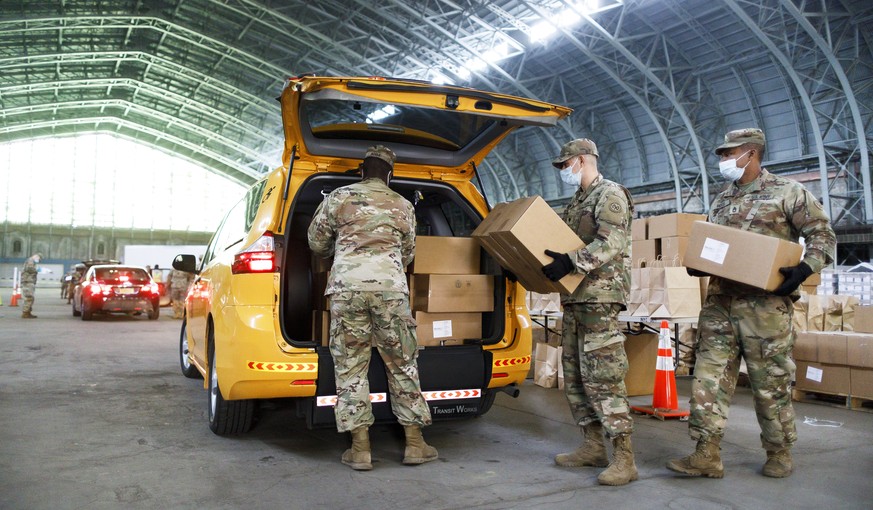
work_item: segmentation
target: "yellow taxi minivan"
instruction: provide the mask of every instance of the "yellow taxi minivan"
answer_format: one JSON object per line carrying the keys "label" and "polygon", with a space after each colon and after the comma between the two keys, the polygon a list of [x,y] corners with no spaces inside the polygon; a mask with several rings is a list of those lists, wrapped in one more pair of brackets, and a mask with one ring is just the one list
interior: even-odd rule
{"label": "yellow taxi minivan", "polygon": [[[309,75],[288,79],[280,98],[285,140],[283,165],[252,186],[220,223],[198,265],[194,254],[178,255],[172,267],[197,274],[187,296],[179,346],[181,368],[185,377],[203,377],[208,394],[208,421],[212,432],[221,435],[246,433],[254,424],[259,400],[294,398],[297,411],[309,427],[333,425],[336,393],[333,362],[328,348],[318,334],[320,328],[319,261],[308,248],[307,230],[317,206],[330,191],[360,180],[359,166],[367,148],[380,143],[389,147],[398,155],[390,187],[415,205],[419,236],[469,236],[489,211],[488,203],[472,182],[483,159],[510,131],[525,126],[553,126],[572,112],[566,107],[508,95],[418,81],[369,77],[322,77]],[[489,411],[498,390],[517,396],[517,385],[527,377],[531,361],[531,329],[522,286],[512,281],[486,252],[480,250],[480,274],[493,278],[493,309],[480,314],[482,336],[450,345],[421,346],[418,359],[422,388],[435,420],[477,416]],[[374,416],[381,421],[394,421],[388,400],[387,382],[380,356],[373,355],[369,374]]]}

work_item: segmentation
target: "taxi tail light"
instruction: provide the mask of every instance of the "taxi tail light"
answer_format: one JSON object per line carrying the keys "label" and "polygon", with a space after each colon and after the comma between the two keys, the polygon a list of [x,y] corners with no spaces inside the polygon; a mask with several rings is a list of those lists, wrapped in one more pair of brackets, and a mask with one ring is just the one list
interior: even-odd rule
{"label": "taxi tail light", "polygon": [[276,271],[274,243],[272,232],[267,231],[257,240],[244,250],[235,255],[231,268],[233,274],[262,273],[267,273]]}

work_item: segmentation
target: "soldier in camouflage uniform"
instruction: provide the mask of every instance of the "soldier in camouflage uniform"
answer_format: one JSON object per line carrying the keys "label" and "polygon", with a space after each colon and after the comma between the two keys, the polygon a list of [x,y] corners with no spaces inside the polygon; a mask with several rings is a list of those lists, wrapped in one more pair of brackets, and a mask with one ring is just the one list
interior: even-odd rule
{"label": "soldier in camouflage uniform", "polygon": [[790,386],[796,366],[791,356],[795,335],[792,324],[793,303],[799,296],[796,290],[806,278],[832,262],[836,240],[827,215],[818,201],[798,182],[773,175],[761,166],[765,145],[765,135],[760,129],[749,128],[727,132],[724,143],[714,151],[721,157],[720,172],[730,184],[715,198],[708,216],[710,222],[795,242],[802,236],[806,242],[805,256],[799,265],[779,269],[786,278],[778,288],[770,292],[714,276],[710,280],[707,298],[699,317],[698,343],[691,400],[690,436],[698,442],[695,452],[686,457],[668,462],[669,469],[683,474],[721,478],[724,473],[719,447],[726,425],[731,399],[735,389],[741,358],[745,359],[754,399],[757,418],[761,429],[761,442],[768,456],[762,472],[765,476],[780,478],[789,476],[794,471],[790,450],[797,438]]}
{"label": "soldier in camouflage uniform", "polygon": [[[583,248],[567,254],[545,251],[556,260],[542,268],[546,276],[555,281],[570,273],[582,273],[586,277],[572,294],[562,296],[563,314],[562,360],[566,393],[574,420],[582,429],[584,443],[576,451],[557,455],[555,460],[558,465],[573,467],[585,466],[608,467],[597,478],[602,485],[623,485],[638,478],[631,442],[633,427],[624,379],[628,368],[623,335],[617,323],[618,312],[625,309],[630,285],[630,241],[629,230],[633,212],[633,203],[629,191],[622,186],[603,177],[597,169],[598,150],[594,142],[587,139],[576,139],[564,145],[559,156],[551,162],[560,169],[563,182],[579,187],[563,214],[563,219],[587,245]],[[604,433],[613,441],[614,451],[612,462],[607,457]]]}
{"label": "soldier in camouflage uniform", "polygon": [[173,319],[184,319],[184,313],[185,299],[189,286],[193,282],[194,274],[174,269],[170,271],[168,279],[168,292],[171,298],[173,311]]}
{"label": "soldier in camouflage uniform", "polygon": [[396,156],[388,147],[376,146],[369,148],[363,161],[361,182],[336,189],[319,205],[308,231],[309,244],[314,253],[325,258],[333,256],[334,260],[325,294],[331,296],[330,350],[334,360],[337,391],[336,418],[338,431],[352,433],[352,447],[343,453],[342,462],[356,470],[372,470],[368,429],[374,422],[369,395],[368,371],[372,346],[377,348],[386,368],[392,410],[405,431],[406,445],[403,463],[413,465],[438,459],[437,450],[426,444],[421,434],[421,427],[432,423],[429,407],[421,392],[417,361],[417,338],[409,304],[409,292],[404,271],[414,256],[416,219],[413,205],[388,187]]}
{"label": "soldier in camouflage uniform", "polygon": [[41,259],[41,253],[36,253],[25,261],[21,275],[21,279],[20,283],[23,302],[22,318],[31,319],[37,319],[36,315],[32,314],[32,309],[34,301],[34,295],[38,271],[38,265]]}

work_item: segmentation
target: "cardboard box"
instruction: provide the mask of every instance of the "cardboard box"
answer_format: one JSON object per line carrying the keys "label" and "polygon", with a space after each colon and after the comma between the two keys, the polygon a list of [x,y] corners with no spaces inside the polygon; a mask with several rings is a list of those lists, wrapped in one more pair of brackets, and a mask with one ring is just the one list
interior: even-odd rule
{"label": "cardboard box", "polygon": [[852,397],[855,397],[869,399],[873,399],[873,370],[853,367],[850,370],[850,392]]}
{"label": "cardboard box", "polygon": [[820,273],[814,273],[808,277],[802,282],[802,286],[814,286],[816,287],[821,284],[822,280]]}
{"label": "cardboard box", "polygon": [[632,240],[631,253],[633,267],[641,267],[640,261],[646,263],[641,265],[647,265],[654,261],[658,258],[657,248],[655,240]]}
{"label": "cardboard box", "polygon": [[480,274],[480,244],[471,237],[450,237],[416,236],[415,258],[410,267],[410,272],[417,274]]}
{"label": "cardboard box", "polygon": [[873,334],[863,333],[846,333],[847,351],[848,364],[854,367],[867,368],[873,369]]}
{"label": "cardboard box", "polygon": [[647,235],[647,218],[640,218],[638,219],[633,219],[631,225],[631,240],[634,241],[644,240],[648,238]]}
{"label": "cardboard box", "polygon": [[705,222],[697,221],[693,225],[683,261],[685,266],[748,285],[770,291],[778,287],[785,278],[779,272],[780,267],[795,266],[800,262],[803,248],[798,244],[768,236]]}
{"label": "cardboard box", "polygon": [[550,263],[554,260],[545,254],[546,249],[562,253],[573,252],[585,246],[575,233],[541,197],[535,196],[497,205],[471,235],[505,268],[514,273],[526,289],[541,293],[559,292],[570,295],[584,278],[582,274],[569,274],[557,282],[551,282],[541,271],[542,266]]}
{"label": "cardboard box", "polygon": [[846,335],[842,333],[832,332],[821,332],[816,334],[818,349],[818,362],[837,365],[848,365],[848,351]]}
{"label": "cardboard box", "polygon": [[688,242],[688,237],[684,236],[676,236],[672,237],[665,237],[660,239],[660,251],[659,255],[666,261],[676,261],[678,265],[683,265],[684,254],[686,250]]}
{"label": "cardboard box", "polygon": [[419,346],[462,345],[465,339],[481,339],[482,333],[482,313],[436,313],[416,312],[415,317],[417,325],[416,329]]}
{"label": "cardboard box", "polygon": [[648,226],[647,239],[660,239],[668,237],[685,236],[689,236],[692,228],[692,224],[696,221],[706,221],[706,215],[700,214],[676,213],[648,217]]}
{"label": "cardboard box", "polygon": [[814,362],[819,361],[818,354],[818,343],[817,334],[812,332],[799,332],[797,334],[795,344],[793,350],[793,356],[795,360],[809,361]]}
{"label": "cardboard box", "polygon": [[797,361],[796,381],[795,386],[798,390],[841,395],[848,395],[851,389],[851,384],[850,367],[830,365],[815,362]]}
{"label": "cardboard box", "polygon": [[653,394],[656,368],[657,364],[658,340],[658,335],[654,333],[645,333],[638,335],[628,335],[624,345],[627,354],[629,366],[625,381],[628,396],[648,395]]}
{"label": "cardboard box", "polygon": [[414,279],[414,294],[412,302],[413,310],[433,313],[444,312],[494,312],[494,276],[488,275],[453,275],[415,274]]}
{"label": "cardboard box", "polygon": [[854,313],[854,331],[857,333],[873,333],[873,305],[867,305],[865,306],[856,306]]}

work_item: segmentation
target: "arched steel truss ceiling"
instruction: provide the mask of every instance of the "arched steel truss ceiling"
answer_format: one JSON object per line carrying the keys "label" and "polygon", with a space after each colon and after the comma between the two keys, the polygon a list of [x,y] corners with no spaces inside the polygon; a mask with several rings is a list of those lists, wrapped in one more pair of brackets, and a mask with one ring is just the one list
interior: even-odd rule
{"label": "arched steel truss ceiling", "polygon": [[[85,131],[108,131],[173,152],[246,184],[278,163],[281,133],[275,97],[285,76],[301,73],[387,75],[420,79],[442,76],[454,82],[571,105],[578,113],[552,130],[522,130],[510,136],[482,166],[482,181],[493,202],[535,192],[555,201],[568,193],[547,162],[564,140],[578,136],[594,137],[601,149],[603,163],[638,193],[674,189],[677,209],[706,210],[710,196],[722,185],[706,171],[716,164],[711,152],[725,130],[754,124],[768,132],[768,166],[779,171],[817,170],[832,217],[842,223],[871,223],[870,160],[873,124],[873,37],[866,28],[873,20],[873,5],[864,0],[727,0],[713,3],[706,0],[599,0],[597,11],[583,11],[567,0],[437,0],[370,2],[363,0],[290,1],[269,4],[253,0],[93,0],[30,2],[6,0],[0,4],[0,141]],[[505,56],[465,76],[463,65],[501,43],[508,45]],[[544,43],[531,42],[537,23],[547,20],[557,32]],[[582,19],[566,26],[554,14],[571,7]]]}

